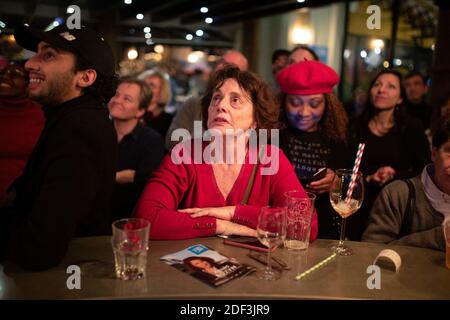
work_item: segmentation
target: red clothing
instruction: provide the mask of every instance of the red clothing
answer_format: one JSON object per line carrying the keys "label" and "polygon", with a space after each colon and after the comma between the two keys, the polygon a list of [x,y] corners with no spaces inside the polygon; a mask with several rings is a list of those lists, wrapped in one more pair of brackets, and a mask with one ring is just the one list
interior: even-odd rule
{"label": "red clothing", "polygon": [[25,166],[26,162],[38,139],[43,128],[45,120],[41,107],[29,99],[12,100],[10,99],[0,99],[0,202],[6,195],[6,191],[9,186],[22,172]]}
{"label": "red clothing", "polygon": [[[136,207],[136,216],[151,221],[150,239],[182,239],[216,235],[216,217],[207,217],[191,218],[189,214],[178,212],[177,208],[195,208],[231,206],[236,205],[236,209],[232,221],[255,229],[261,206],[285,206],[285,199],[284,192],[295,189],[303,190],[290,163],[282,151],[274,146],[268,146],[268,153],[279,151],[279,169],[274,175],[261,175],[263,168],[269,168],[271,164],[261,164],[256,175],[252,191],[247,205],[240,205],[248,181],[254,164],[249,164],[249,154],[248,154],[237,179],[226,200],[222,195],[216,182],[212,166],[206,163],[196,164],[176,164],[172,161],[170,153],[165,157],[162,164],[147,184]],[[318,229],[317,216],[314,211],[310,240],[314,240],[317,236]]]}

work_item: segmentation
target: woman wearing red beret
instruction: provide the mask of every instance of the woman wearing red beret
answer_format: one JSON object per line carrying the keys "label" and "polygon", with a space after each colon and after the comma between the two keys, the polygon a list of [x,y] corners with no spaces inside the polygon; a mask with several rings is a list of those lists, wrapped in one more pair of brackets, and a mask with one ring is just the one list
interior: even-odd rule
{"label": "woman wearing red beret", "polygon": [[[316,205],[319,227],[319,238],[339,239],[339,218],[331,207],[328,192],[335,174],[334,170],[341,168],[352,168],[351,154],[348,150],[347,141],[347,128],[348,120],[345,110],[340,102],[332,92],[333,87],[339,82],[339,78],[335,71],[323,63],[316,61],[304,61],[290,65],[282,70],[276,78],[281,90],[282,120],[287,127],[280,132],[280,146],[294,166],[297,175],[305,187],[317,195]],[[313,177],[321,168],[325,168],[325,176]]]}

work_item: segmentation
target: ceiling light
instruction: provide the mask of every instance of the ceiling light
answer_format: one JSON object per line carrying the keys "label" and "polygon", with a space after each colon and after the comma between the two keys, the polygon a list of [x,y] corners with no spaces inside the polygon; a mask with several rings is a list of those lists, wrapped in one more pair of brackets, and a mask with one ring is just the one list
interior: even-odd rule
{"label": "ceiling light", "polygon": [[162,53],[164,52],[164,48],[163,45],[159,44],[154,46],[154,51],[157,53]]}
{"label": "ceiling light", "polygon": [[187,58],[187,59],[189,63],[196,63],[203,59],[205,55],[204,52],[200,51],[194,51],[190,53],[189,54]]}
{"label": "ceiling light", "polygon": [[401,66],[402,64],[402,60],[400,59],[394,59],[393,62],[393,64],[397,66]]}
{"label": "ceiling light", "polygon": [[381,39],[374,39],[370,41],[370,47],[373,48],[380,48],[380,49],[384,48],[384,41]]}
{"label": "ceiling light", "polygon": [[351,51],[349,49],[345,49],[343,55],[345,59],[348,59],[351,55]]}
{"label": "ceiling light", "polygon": [[150,27],[146,27],[143,29],[144,33],[150,33],[151,32],[151,28]]}
{"label": "ceiling light", "polygon": [[186,40],[192,40],[193,39],[193,35],[191,34],[187,34],[186,36]]}
{"label": "ceiling light", "polygon": [[151,33],[146,33],[145,36],[146,39],[150,39],[152,37]]}
{"label": "ceiling light", "polygon": [[295,27],[292,32],[292,42],[296,44],[309,44],[313,43],[313,34],[311,29],[307,27]]}
{"label": "ceiling light", "polygon": [[200,12],[205,13],[209,12],[208,11],[208,8],[206,7],[201,7],[200,10]]}
{"label": "ceiling light", "polygon": [[138,57],[138,53],[136,49],[134,48],[130,48],[128,51],[127,55],[129,60],[134,60]]}
{"label": "ceiling light", "polygon": [[207,17],[205,20],[205,23],[210,24],[214,21],[213,20],[211,17]]}
{"label": "ceiling light", "polygon": [[138,20],[142,20],[144,17],[144,15],[140,13],[136,15],[136,17]]}
{"label": "ceiling light", "polygon": [[66,9],[66,13],[71,14],[75,12],[75,9],[73,7],[69,7]]}
{"label": "ceiling light", "polygon": [[209,55],[207,59],[209,63],[210,62],[212,63],[215,62],[217,60],[217,56],[213,55]]}
{"label": "ceiling light", "polygon": [[196,30],[196,35],[200,37],[203,36],[204,32],[200,29],[198,30]]}
{"label": "ceiling light", "polygon": [[132,4],[132,0],[124,0],[124,3],[127,4]]}

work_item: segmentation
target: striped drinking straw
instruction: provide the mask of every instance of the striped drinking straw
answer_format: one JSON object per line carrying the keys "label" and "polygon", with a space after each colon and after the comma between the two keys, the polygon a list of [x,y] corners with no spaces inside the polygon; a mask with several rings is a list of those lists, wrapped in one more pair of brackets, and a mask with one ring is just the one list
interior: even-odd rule
{"label": "striped drinking straw", "polygon": [[358,147],[358,149],[354,165],[353,167],[351,179],[349,188],[348,189],[345,202],[348,207],[350,204],[352,194],[356,183],[356,179],[359,169],[363,152],[364,150],[365,145],[364,143],[360,143]]}

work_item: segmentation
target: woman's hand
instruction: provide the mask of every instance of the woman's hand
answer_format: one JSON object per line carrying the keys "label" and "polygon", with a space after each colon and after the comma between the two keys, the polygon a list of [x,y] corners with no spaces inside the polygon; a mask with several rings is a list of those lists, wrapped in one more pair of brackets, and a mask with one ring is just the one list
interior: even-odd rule
{"label": "woman's hand", "polygon": [[306,186],[307,191],[310,191],[319,194],[329,192],[331,185],[335,176],[335,172],[327,167],[327,172],[325,177],[319,180],[311,182],[311,183]]}
{"label": "woman's hand", "polygon": [[377,184],[381,186],[393,179],[396,174],[396,170],[389,166],[384,166],[386,167],[381,167],[373,174],[366,177],[366,182],[373,183]]}
{"label": "woman's hand", "polygon": [[116,172],[116,182],[119,184],[123,184],[132,183],[134,182],[135,174],[135,170],[127,169],[125,170],[124,170]]}
{"label": "woman's hand", "polygon": [[217,219],[216,224],[216,234],[227,235],[227,236],[232,235],[234,235],[256,237],[257,235],[255,230],[246,226],[235,223],[228,221]]}
{"label": "woman's hand", "polygon": [[236,206],[225,206],[224,207],[220,207],[198,208],[190,208],[177,210],[180,212],[189,213],[194,218],[205,216],[215,217],[216,218],[227,221],[231,221],[234,215]]}

